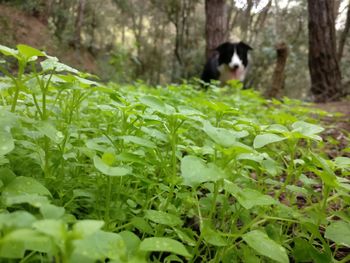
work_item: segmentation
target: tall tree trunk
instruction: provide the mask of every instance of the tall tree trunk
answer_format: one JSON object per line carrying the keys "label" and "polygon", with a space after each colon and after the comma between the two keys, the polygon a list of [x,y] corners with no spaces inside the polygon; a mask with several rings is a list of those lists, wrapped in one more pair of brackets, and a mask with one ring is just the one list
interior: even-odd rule
{"label": "tall tree trunk", "polygon": [[309,24],[309,66],[311,81],[311,92],[314,96],[316,102],[336,101],[342,96],[341,84],[341,74],[337,57],[336,46],[335,21],[334,14],[334,0],[308,0]]}
{"label": "tall tree trunk", "polygon": [[79,0],[77,10],[77,14],[75,22],[75,30],[73,44],[74,47],[79,50],[81,46],[81,32],[83,24],[84,16],[84,12],[85,8],[86,0]]}
{"label": "tall tree trunk", "polygon": [[348,34],[350,30],[350,0],[347,9],[347,15],[344,29],[341,34],[338,47],[338,51],[337,55],[339,63],[340,63],[343,53],[344,48]]}
{"label": "tall tree trunk", "polygon": [[227,32],[228,34],[227,25],[227,10],[225,0],[205,0],[206,26],[206,57],[208,58],[211,56],[214,49],[227,39]]}
{"label": "tall tree trunk", "polygon": [[288,54],[288,46],[283,42],[276,44],[277,59],[275,69],[273,75],[271,88],[266,92],[266,96],[270,98],[280,98],[283,94],[284,85],[285,79],[285,73],[284,75]]}

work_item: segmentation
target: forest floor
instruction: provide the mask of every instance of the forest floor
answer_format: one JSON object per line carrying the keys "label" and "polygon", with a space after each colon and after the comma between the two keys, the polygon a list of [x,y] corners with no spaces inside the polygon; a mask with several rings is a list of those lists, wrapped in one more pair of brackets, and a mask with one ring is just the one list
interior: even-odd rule
{"label": "forest floor", "polygon": [[[339,156],[343,156],[350,157],[350,151],[345,149],[349,149],[350,145],[350,100],[346,101],[324,103],[319,103],[314,105],[315,107],[331,113],[331,115],[323,117],[322,121],[327,128],[323,133],[323,139],[328,143],[325,149],[328,155],[332,158]],[[333,139],[337,144],[331,142]]]}

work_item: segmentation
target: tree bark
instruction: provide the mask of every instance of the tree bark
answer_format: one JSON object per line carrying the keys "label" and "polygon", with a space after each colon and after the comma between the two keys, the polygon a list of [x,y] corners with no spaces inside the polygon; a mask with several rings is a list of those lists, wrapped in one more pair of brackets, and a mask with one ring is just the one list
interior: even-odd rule
{"label": "tree bark", "polygon": [[316,102],[336,101],[342,96],[341,83],[341,73],[337,57],[336,46],[335,21],[334,14],[334,0],[308,0],[309,26],[309,66],[311,81],[311,92],[314,96]]}
{"label": "tree bark", "polygon": [[225,0],[206,0],[205,2],[206,24],[205,28],[206,38],[206,57],[209,58],[212,54],[213,50],[217,47],[222,43],[227,40],[227,32],[228,34],[227,25],[227,9],[226,5]]}
{"label": "tree bark", "polygon": [[288,46],[283,42],[276,44],[277,59],[276,64],[273,75],[271,88],[266,92],[266,96],[269,98],[281,98],[283,94],[284,85],[285,79],[285,68],[288,56]]}

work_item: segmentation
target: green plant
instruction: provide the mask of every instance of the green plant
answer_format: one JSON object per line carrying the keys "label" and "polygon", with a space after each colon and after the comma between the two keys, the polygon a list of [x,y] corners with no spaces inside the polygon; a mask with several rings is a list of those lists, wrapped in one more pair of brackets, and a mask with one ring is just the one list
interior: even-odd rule
{"label": "green plant", "polygon": [[295,100],[267,101],[254,91],[241,89],[239,82],[220,89],[214,85],[206,92],[197,89],[196,85],[184,84],[153,88],[141,83],[133,85],[102,84],[92,79],[96,77],[78,71],[31,47],[20,45],[15,50],[0,45],[0,53],[18,60],[18,70],[12,73],[3,62],[0,69],[5,75],[0,81],[0,184],[1,200],[0,227],[0,256],[4,261],[19,260],[23,262],[43,261],[68,262],[91,262],[108,260],[115,262],[287,262],[291,259],[297,262],[348,262],[349,256],[343,253],[350,245],[349,187],[350,159],[340,155],[332,161],[324,152],[324,143],[320,135],[323,130],[315,116],[325,114]]}

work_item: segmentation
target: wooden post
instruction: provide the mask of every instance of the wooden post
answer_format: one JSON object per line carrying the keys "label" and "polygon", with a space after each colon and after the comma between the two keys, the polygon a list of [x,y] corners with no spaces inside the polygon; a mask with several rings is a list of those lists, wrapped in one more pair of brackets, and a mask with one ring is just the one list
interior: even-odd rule
{"label": "wooden post", "polygon": [[281,98],[283,94],[284,85],[285,77],[285,68],[287,60],[288,54],[288,47],[285,42],[281,42],[276,45],[276,49],[277,57],[276,64],[273,75],[272,80],[271,88],[267,90],[266,94],[265,95],[269,98]]}

